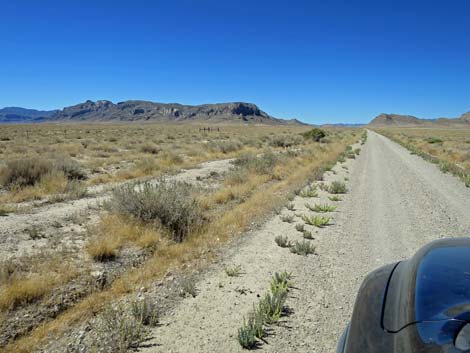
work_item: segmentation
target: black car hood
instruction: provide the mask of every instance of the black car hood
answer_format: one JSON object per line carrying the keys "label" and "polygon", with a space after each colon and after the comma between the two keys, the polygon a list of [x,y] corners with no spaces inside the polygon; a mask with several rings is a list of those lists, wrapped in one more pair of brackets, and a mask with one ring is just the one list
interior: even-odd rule
{"label": "black car hood", "polygon": [[382,317],[382,325],[384,330],[391,333],[397,333],[413,324],[424,342],[434,342],[442,340],[454,339],[456,333],[464,325],[470,321],[470,238],[451,239],[436,241],[423,248],[410,260],[398,263],[390,275],[384,299]]}

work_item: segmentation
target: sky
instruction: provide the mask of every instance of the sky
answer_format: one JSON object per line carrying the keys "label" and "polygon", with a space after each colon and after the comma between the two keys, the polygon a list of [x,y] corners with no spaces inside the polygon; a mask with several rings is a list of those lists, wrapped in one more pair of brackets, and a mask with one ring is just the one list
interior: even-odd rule
{"label": "sky", "polygon": [[470,1],[334,0],[311,1],[289,0],[192,0],[145,1],[141,0],[28,0],[0,0],[0,106],[17,106],[39,109],[57,109],[84,101],[106,99],[116,102],[132,99],[195,104],[237,101],[252,102],[274,117],[295,118],[311,123],[340,122],[360,123],[368,121],[382,112],[408,114],[424,118],[456,117],[470,109]]}

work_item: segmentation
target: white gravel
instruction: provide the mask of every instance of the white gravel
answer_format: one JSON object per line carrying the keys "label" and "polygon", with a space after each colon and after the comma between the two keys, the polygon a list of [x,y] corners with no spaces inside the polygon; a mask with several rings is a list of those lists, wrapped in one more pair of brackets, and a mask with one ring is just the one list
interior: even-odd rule
{"label": "white gravel", "polygon": [[[284,223],[276,215],[260,229],[249,234],[237,243],[218,265],[213,266],[197,286],[199,293],[197,297],[184,299],[174,312],[162,318],[162,325],[154,330],[153,338],[141,352],[242,352],[236,338],[237,330],[245,316],[268,288],[270,276],[276,271],[286,270],[294,273],[294,287],[287,303],[292,313],[281,320],[280,324],[272,327],[271,333],[258,351],[271,352],[334,352],[337,339],[350,316],[358,288],[365,275],[376,267],[411,256],[419,247],[432,240],[445,236],[470,236],[470,191],[458,179],[440,172],[437,167],[413,155],[397,144],[373,132],[369,132],[368,140],[358,158],[346,162],[347,170],[338,165],[334,169],[337,174],[327,173],[326,181],[350,179],[348,183],[349,192],[338,205],[338,210],[332,214],[334,225],[321,229],[307,228],[313,232],[317,255],[299,256],[277,246],[274,241],[275,235],[286,235],[293,240],[301,240],[301,234],[295,230],[295,223]],[[283,214],[307,213],[304,203],[334,203],[327,199],[328,194],[322,191],[317,199],[295,198],[296,211],[282,210]],[[227,277],[223,269],[227,265],[242,265],[244,274],[239,277]]]}

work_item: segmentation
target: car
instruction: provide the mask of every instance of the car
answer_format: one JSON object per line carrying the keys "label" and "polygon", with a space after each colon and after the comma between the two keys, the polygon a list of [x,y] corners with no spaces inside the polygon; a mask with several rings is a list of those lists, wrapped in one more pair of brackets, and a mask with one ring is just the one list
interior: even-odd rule
{"label": "car", "polygon": [[453,353],[470,352],[470,238],[448,238],[435,241],[424,246],[410,259],[381,267],[367,275],[359,290],[351,319],[338,342],[337,353]]}

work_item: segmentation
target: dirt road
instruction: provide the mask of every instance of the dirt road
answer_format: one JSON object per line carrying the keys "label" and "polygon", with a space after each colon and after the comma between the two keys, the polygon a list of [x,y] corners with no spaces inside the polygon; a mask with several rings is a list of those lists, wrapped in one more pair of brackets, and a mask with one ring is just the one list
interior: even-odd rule
{"label": "dirt road", "polygon": [[[273,326],[268,337],[258,350],[268,352],[334,352],[337,339],[350,316],[358,287],[366,274],[378,266],[409,257],[421,246],[430,241],[445,236],[470,236],[470,191],[458,179],[440,172],[437,167],[411,154],[400,146],[373,132],[369,132],[369,138],[358,158],[337,166],[325,176],[325,184],[335,180],[347,180],[349,191],[338,204],[338,210],[332,214],[333,225],[321,229],[305,226],[314,233],[317,254],[306,257],[295,255],[275,244],[275,235],[288,235],[291,240],[302,240],[301,234],[295,230],[295,223],[303,223],[298,217],[294,223],[283,222],[276,215],[260,229],[249,234],[237,243],[223,260],[211,268],[197,286],[199,293],[195,298],[185,298],[174,311],[162,318],[162,325],[154,330],[153,338],[143,352],[242,352],[237,340],[237,329],[262,294],[268,289],[270,276],[276,271],[286,270],[293,272],[295,288],[287,302],[291,312],[279,325]],[[309,199],[295,197],[295,211],[282,210],[282,214],[308,213],[304,203],[331,203],[326,192],[320,191],[319,198]],[[228,265],[241,265],[244,273],[238,277],[228,277],[223,270]]]}
{"label": "dirt road", "polygon": [[[86,225],[98,220],[100,204],[109,199],[111,189],[127,182],[89,187],[89,197],[75,200],[42,205],[22,214],[12,214],[7,217],[0,217],[0,260],[25,254],[33,254],[45,249],[65,247],[82,247],[85,242]],[[231,159],[203,162],[196,168],[180,170],[177,174],[162,176],[167,180],[191,183],[202,187],[206,186],[205,181],[213,175],[223,174],[231,168]],[[156,179],[146,178],[149,183],[156,183],[160,178]],[[36,230],[37,235],[32,237],[31,231]],[[213,187],[218,184],[213,181],[209,184]]]}

